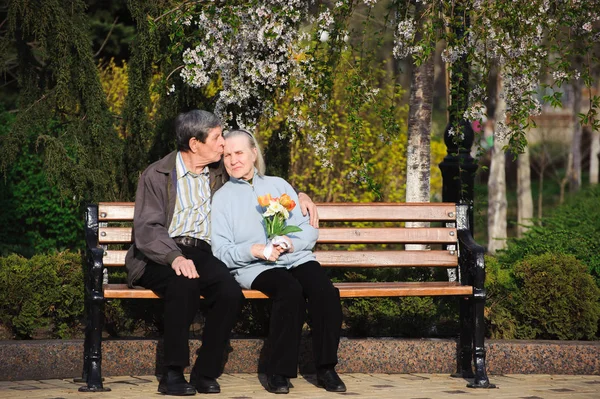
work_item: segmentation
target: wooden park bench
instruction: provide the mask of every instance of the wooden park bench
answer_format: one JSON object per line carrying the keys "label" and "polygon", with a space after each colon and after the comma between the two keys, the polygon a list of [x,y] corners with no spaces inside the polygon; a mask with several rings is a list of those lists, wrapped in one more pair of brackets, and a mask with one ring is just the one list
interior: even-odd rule
{"label": "wooden park bench", "polygon": [[[458,354],[458,376],[474,379],[471,387],[491,387],[486,370],[484,340],[485,327],[484,322],[485,291],[484,248],[476,244],[469,229],[469,206],[450,203],[320,203],[318,209],[321,226],[315,252],[317,259],[323,267],[364,268],[426,267],[454,269],[458,276],[457,281],[449,281],[389,282],[335,282],[342,298],[425,296],[455,296],[460,298],[460,338]],[[109,299],[157,299],[157,295],[151,290],[128,288],[126,284],[108,284],[104,281],[106,270],[124,266],[126,250],[123,245],[132,243],[132,222],[134,211],[134,203],[104,203],[86,207],[86,233],[88,268],[85,281],[88,315],[84,351],[83,379],[88,383],[81,391],[104,391],[101,373],[101,348],[104,302]],[[264,294],[255,290],[243,290],[245,297],[251,299],[265,298]],[[406,228],[404,222],[429,222],[431,227]],[[403,244],[425,244],[428,250],[404,250]],[[357,222],[370,222],[378,227],[357,227],[350,224]],[[348,250],[348,245],[363,244],[364,250]]]}

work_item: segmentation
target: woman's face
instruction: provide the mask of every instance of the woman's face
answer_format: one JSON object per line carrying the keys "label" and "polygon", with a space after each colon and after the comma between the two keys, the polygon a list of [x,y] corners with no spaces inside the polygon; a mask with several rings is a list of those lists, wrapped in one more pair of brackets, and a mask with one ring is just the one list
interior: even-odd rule
{"label": "woman's face", "polygon": [[223,158],[225,167],[229,175],[237,179],[250,180],[254,174],[254,163],[257,157],[257,152],[255,148],[251,148],[249,141],[249,137],[245,135],[239,135],[225,139],[224,155]]}

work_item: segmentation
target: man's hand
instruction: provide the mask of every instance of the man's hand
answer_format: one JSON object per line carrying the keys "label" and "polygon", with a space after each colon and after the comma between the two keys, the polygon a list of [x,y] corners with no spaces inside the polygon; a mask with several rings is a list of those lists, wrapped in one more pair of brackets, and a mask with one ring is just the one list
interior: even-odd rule
{"label": "man's hand", "polygon": [[178,256],[172,263],[171,266],[178,276],[182,275],[190,279],[199,278],[199,275],[193,262],[193,261],[182,256]]}
{"label": "man's hand", "polygon": [[298,195],[300,206],[301,211],[303,216],[309,215],[310,219],[310,225],[315,228],[319,228],[319,218],[317,208],[315,204],[307,194],[300,192]]}

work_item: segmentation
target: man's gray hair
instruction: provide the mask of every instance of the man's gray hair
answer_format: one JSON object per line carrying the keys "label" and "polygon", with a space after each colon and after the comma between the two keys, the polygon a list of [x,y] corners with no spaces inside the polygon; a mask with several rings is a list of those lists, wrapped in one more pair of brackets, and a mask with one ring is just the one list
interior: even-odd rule
{"label": "man's gray hair", "polygon": [[195,138],[204,144],[210,130],[223,126],[220,120],[217,116],[210,112],[202,110],[191,110],[191,111],[180,113],[175,120],[175,130],[177,141],[177,150],[185,152],[190,150],[189,141],[191,138]]}

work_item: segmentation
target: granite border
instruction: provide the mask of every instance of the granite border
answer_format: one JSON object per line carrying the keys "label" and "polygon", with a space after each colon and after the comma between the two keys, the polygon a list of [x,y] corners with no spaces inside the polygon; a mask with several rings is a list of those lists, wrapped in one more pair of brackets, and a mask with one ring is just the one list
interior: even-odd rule
{"label": "granite border", "polygon": [[[449,374],[456,370],[457,341],[445,339],[414,339],[380,338],[350,339],[344,338],[340,341],[338,371],[345,373],[422,373]],[[488,374],[541,374],[600,375],[600,341],[540,341],[489,340],[486,342]],[[0,341],[0,381],[21,380],[31,380],[81,377],[83,340],[40,340],[36,341]],[[102,370],[104,376],[161,374],[162,341],[154,339],[105,339],[102,344],[103,354]],[[266,348],[262,339],[232,339],[225,369],[225,373],[251,373],[262,372]],[[309,340],[304,339],[302,343],[299,370],[301,374],[314,372]],[[200,344],[199,340],[190,340],[190,352],[193,357]]]}

